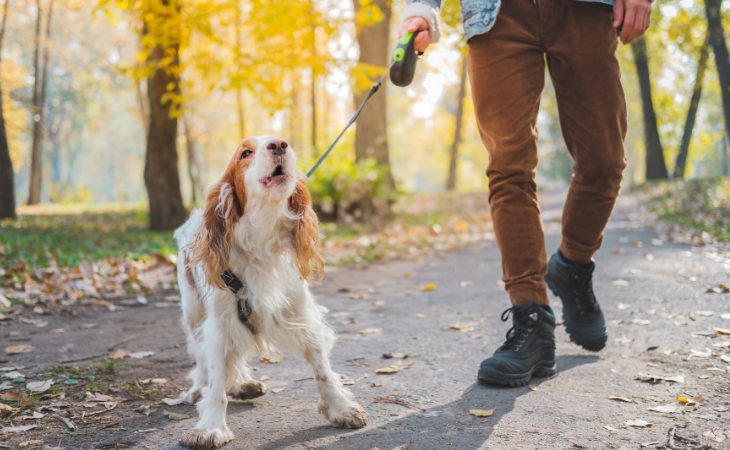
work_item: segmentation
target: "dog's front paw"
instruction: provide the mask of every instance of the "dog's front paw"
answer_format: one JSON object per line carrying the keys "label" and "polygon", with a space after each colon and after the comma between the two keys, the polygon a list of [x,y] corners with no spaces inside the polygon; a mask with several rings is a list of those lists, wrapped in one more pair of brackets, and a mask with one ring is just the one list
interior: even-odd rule
{"label": "dog's front paw", "polygon": [[248,400],[257,398],[262,396],[267,393],[267,388],[263,382],[257,381],[252,381],[243,383],[237,387],[238,388],[229,393],[232,397],[241,400]]}
{"label": "dog's front paw", "polygon": [[319,411],[334,427],[343,428],[360,428],[366,425],[366,418],[364,409],[356,402],[343,399],[335,404],[320,403]]}
{"label": "dog's front paw", "polygon": [[234,438],[233,434],[227,426],[222,427],[224,428],[206,429],[201,429],[195,428],[185,432],[179,442],[182,446],[197,450],[205,450],[219,447]]}

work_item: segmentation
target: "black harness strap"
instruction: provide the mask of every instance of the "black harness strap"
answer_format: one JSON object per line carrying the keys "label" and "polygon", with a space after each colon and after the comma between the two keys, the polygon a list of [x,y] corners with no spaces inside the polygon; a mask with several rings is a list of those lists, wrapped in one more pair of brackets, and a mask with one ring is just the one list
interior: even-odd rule
{"label": "black harness strap", "polygon": [[246,325],[253,334],[257,334],[254,327],[251,323],[248,323],[252,313],[252,309],[248,298],[240,298],[237,293],[243,288],[247,287],[233,272],[227,269],[221,274],[221,277],[228,289],[231,290],[234,295],[238,300],[237,305],[238,317],[242,324]]}

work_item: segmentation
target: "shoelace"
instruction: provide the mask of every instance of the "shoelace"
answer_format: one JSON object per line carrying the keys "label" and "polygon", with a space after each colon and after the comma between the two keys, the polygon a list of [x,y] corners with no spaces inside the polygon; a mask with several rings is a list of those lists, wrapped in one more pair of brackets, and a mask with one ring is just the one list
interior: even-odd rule
{"label": "shoelace", "polygon": [[[505,336],[506,342],[497,350],[498,352],[513,349],[514,351],[518,351],[536,327],[537,323],[537,312],[530,314],[526,311],[522,311],[519,315],[514,313],[513,306],[504,311],[501,316],[501,320],[505,322],[509,319],[510,313],[515,314],[516,325],[510,328]],[[533,314],[535,315],[533,320]]]}
{"label": "shoelace", "polygon": [[580,315],[584,315],[585,311],[596,311],[598,308],[596,299],[592,289],[592,276],[583,276],[573,269],[571,272],[571,282],[572,292],[575,298],[575,303]]}

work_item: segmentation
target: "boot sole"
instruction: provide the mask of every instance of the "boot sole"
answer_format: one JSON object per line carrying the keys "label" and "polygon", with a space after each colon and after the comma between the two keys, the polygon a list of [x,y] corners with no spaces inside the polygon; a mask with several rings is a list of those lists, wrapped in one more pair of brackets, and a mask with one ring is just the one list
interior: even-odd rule
{"label": "boot sole", "polygon": [[488,375],[478,375],[478,380],[483,383],[511,387],[518,387],[527,385],[531,378],[550,378],[557,375],[556,360],[551,361],[541,361],[528,372],[523,374],[507,374],[492,370]]}
{"label": "boot sole", "polygon": [[[586,339],[585,337],[574,334],[568,326],[565,315],[565,310],[563,309],[562,317],[565,325],[566,323],[566,331],[573,342],[587,350],[597,352],[601,350],[605,347],[607,340],[607,335],[606,328],[603,326],[603,335],[594,339]],[[563,302],[562,298],[550,284],[546,275],[545,280],[548,287],[555,297],[561,298],[561,302]]]}

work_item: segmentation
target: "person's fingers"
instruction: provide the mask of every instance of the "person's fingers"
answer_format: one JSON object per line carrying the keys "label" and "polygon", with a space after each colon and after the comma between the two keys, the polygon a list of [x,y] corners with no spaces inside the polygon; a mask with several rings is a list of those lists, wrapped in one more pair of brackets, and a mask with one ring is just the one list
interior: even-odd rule
{"label": "person's fingers", "polygon": [[421,31],[416,38],[415,45],[415,49],[419,52],[425,52],[425,51],[430,43],[430,36],[428,30],[424,31]]}
{"label": "person's fingers", "polygon": [[634,31],[635,19],[635,10],[632,8],[627,8],[625,14],[624,18],[622,31],[621,36],[621,41],[625,44],[631,43],[631,37]]}
{"label": "person's fingers", "polygon": [[624,10],[624,0],[616,0],[614,11],[614,20],[613,24],[614,28],[620,27],[623,22]]}
{"label": "person's fingers", "polygon": [[397,35],[399,40],[400,38],[407,30],[406,24],[401,24],[397,30]]}

